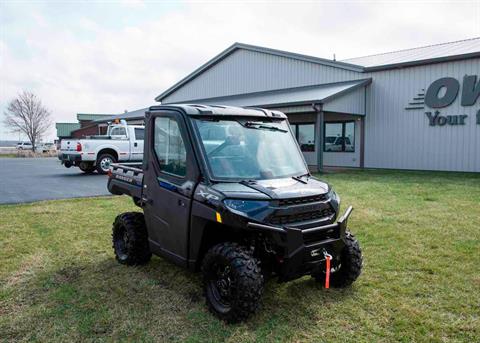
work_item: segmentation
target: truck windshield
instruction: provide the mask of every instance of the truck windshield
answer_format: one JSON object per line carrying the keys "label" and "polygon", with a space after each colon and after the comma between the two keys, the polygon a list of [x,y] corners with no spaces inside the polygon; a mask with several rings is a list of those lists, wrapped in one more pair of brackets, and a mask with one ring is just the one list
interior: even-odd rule
{"label": "truck windshield", "polygon": [[199,134],[210,170],[214,177],[219,179],[254,180],[270,179],[304,175],[309,173],[300,152],[285,120],[278,121],[246,120],[219,120],[193,119]]}

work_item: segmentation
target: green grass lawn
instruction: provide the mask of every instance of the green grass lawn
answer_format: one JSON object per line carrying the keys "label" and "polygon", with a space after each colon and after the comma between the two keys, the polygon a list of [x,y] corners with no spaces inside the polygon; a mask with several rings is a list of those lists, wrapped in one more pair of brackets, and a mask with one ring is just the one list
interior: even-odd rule
{"label": "green grass lawn", "polygon": [[413,342],[479,342],[480,332],[480,174],[379,171],[351,171],[324,175],[341,196],[343,205],[352,204],[355,208],[349,225],[361,243],[364,255],[364,271],[352,288],[341,290],[324,290],[308,276],[287,284],[267,283],[262,310],[245,324],[227,325],[211,316],[204,305],[200,277],[157,257],[144,267],[127,267],[117,264],[113,257],[110,238],[111,225],[116,214],[137,209],[128,197],[113,197],[41,202],[32,204],[0,206],[0,341],[128,341],[247,342],[294,341],[317,342]]}
{"label": "green grass lawn", "polygon": [[19,156],[15,153],[3,153],[5,154],[0,154],[0,158],[14,158]]}

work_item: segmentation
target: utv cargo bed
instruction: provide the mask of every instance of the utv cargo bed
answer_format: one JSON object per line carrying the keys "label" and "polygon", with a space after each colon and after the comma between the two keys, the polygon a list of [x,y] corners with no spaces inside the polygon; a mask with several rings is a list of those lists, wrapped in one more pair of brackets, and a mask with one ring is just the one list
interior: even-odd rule
{"label": "utv cargo bed", "polygon": [[[108,188],[111,193],[117,195],[121,195],[125,194],[131,196],[135,199],[142,199],[143,170],[137,167],[131,165],[117,164],[112,164],[111,167],[110,176],[108,182]],[[140,164],[135,164],[138,166]]]}

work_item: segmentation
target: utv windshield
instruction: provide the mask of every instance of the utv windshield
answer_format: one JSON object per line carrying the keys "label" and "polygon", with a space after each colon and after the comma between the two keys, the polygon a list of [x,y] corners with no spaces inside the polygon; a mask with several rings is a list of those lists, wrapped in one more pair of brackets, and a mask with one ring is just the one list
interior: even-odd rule
{"label": "utv windshield", "polygon": [[304,175],[308,173],[307,167],[285,120],[277,121],[264,121],[256,118],[251,120],[227,120],[193,119],[199,134],[210,170],[216,179],[255,180],[270,179]]}

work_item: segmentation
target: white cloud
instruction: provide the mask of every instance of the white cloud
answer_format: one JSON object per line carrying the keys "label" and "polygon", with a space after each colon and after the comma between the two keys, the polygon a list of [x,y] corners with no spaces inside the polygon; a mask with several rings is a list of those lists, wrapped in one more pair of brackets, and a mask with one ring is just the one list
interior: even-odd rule
{"label": "white cloud", "polygon": [[123,7],[124,6],[128,8],[141,8],[145,7],[145,2],[141,0],[121,0],[120,3]]}
{"label": "white cloud", "polygon": [[[106,20],[93,19],[98,17],[80,14],[71,22],[61,22],[51,12],[32,8],[31,17],[35,24],[27,27],[13,21],[4,29],[0,38],[0,72],[1,78],[0,107],[24,88],[34,91],[52,111],[55,121],[74,121],[76,112],[111,113],[137,109],[154,103],[154,97],[236,41],[331,58],[335,52],[339,59],[472,37],[480,35],[480,6],[478,2],[441,3],[437,2],[366,2],[325,2],[319,3],[277,2],[273,3],[239,2],[188,3],[166,11],[162,7],[129,2],[115,8],[115,15],[138,13],[138,19],[119,27]],[[11,36],[19,37],[20,41],[13,42]],[[17,16],[26,15],[18,10]]]}

